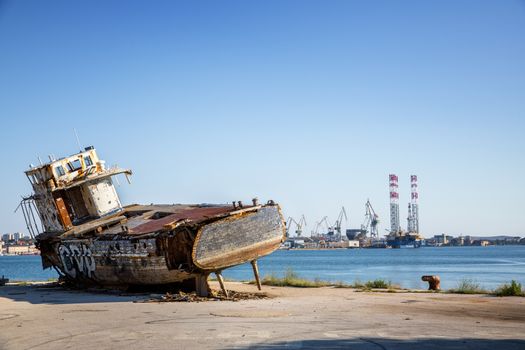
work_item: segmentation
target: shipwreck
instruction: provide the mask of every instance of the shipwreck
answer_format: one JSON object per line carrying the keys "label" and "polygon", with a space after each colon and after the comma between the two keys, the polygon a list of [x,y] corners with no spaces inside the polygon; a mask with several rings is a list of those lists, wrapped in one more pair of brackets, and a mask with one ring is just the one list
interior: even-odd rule
{"label": "shipwreck", "polygon": [[261,290],[257,264],[257,259],[269,254],[278,248],[285,235],[285,225],[279,206],[271,200],[262,206],[255,198],[248,206],[239,201],[226,205],[201,204],[145,205],[135,204],[123,206],[113,183],[113,178],[118,175],[125,175],[129,182],[132,170],[115,167],[107,168],[92,146],[78,153],[58,160],[51,157],[48,163],[32,166],[25,172],[32,186],[33,194],[23,198],[20,204],[30,235],[34,238],[41,255],[43,268],[54,268],[66,282],[79,286],[99,286],[122,289],[139,286],[148,287],[173,285],[196,291],[201,296],[207,296],[210,292],[208,278],[210,274],[215,273],[223,291],[227,295],[221,271],[237,265],[251,262],[257,284]]}

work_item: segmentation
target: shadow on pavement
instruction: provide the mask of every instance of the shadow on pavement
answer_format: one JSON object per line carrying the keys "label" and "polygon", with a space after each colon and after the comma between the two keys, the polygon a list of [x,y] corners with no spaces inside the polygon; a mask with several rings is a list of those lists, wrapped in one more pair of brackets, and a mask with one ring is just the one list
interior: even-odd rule
{"label": "shadow on pavement", "polygon": [[17,302],[27,302],[33,304],[74,304],[95,303],[118,302],[128,302],[145,299],[145,294],[126,295],[118,292],[98,291],[88,291],[67,289],[60,286],[55,286],[47,285],[43,286],[35,285],[8,285],[0,287],[0,298],[10,299]]}
{"label": "shadow on pavement", "polygon": [[426,338],[407,340],[403,340],[384,338],[355,338],[353,339],[318,339],[308,340],[286,341],[271,343],[254,344],[242,347],[233,347],[233,349],[320,349],[381,350],[428,350],[455,349],[462,350],[466,349],[477,350],[481,349],[500,350],[525,350],[525,340],[513,339],[485,339],[463,338],[458,339],[436,338]]}

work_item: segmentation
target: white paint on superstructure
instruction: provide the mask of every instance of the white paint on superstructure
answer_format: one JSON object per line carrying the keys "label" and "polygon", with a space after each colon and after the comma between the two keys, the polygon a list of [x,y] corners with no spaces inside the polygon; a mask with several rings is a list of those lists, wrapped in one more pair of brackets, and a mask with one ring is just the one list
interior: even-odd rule
{"label": "white paint on superstructure", "polygon": [[34,194],[25,200],[33,201],[37,210],[45,232],[63,232],[84,221],[101,217],[118,211],[123,208],[112,181],[111,177],[120,173],[131,174],[130,170],[116,168],[106,169],[104,161],[100,160],[94,148],[89,146],[83,151],[68,157],[57,160],[50,158],[51,162],[29,169],[26,174],[33,187]]}

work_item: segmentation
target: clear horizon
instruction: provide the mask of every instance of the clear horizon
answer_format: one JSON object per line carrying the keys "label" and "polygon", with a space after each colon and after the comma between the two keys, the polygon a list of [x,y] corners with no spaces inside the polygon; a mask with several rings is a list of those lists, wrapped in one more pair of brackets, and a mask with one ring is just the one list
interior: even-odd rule
{"label": "clear horizon", "polygon": [[437,234],[485,236],[504,235],[525,237],[525,225],[520,215],[525,194],[523,156],[525,152],[525,1],[361,1],[169,2],[101,1],[79,2],[0,1],[0,131],[1,163],[0,234],[26,230],[22,214],[13,212],[22,196],[32,191],[23,172],[50,154],[61,158],[77,151],[74,127],[83,146],[94,145],[106,162],[133,169],[132,186],[123,181],[118,189],[123,203],[228,203],[234,200],[273,199],[282,206],[285,217],[307,216],[306,236],[325,214],[333,222],[344,205],[350,221],[343,228],[358,228],[364,220],[365,202],[369,199],[380,217],[380,234],[389,228],[388,173],[399,175],[401,223],[405,229],[410,190],[410,174],[419,175],[420,231],[426,238]]}

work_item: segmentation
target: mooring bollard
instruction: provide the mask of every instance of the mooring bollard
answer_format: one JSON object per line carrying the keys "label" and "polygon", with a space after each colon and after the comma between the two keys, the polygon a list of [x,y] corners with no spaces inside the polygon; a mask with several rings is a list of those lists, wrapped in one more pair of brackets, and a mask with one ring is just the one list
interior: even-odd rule
{"label": "mooring bollard", "polygon": [[428,290],[440,290],[440,277],[437,275],[423,275],[421,279],[429,283],[429,287]]}

